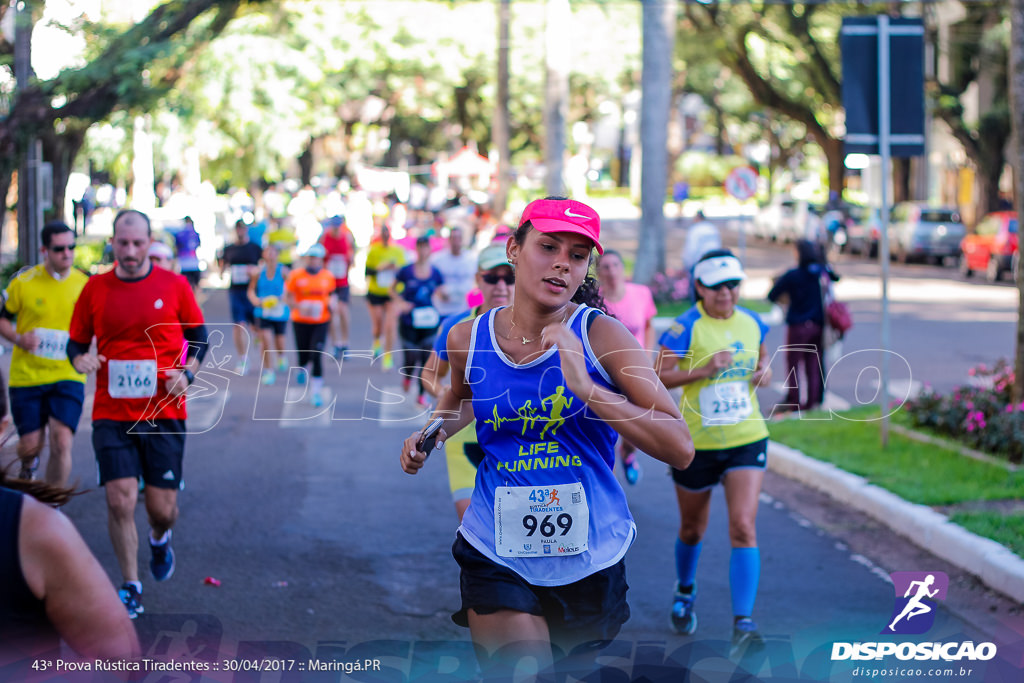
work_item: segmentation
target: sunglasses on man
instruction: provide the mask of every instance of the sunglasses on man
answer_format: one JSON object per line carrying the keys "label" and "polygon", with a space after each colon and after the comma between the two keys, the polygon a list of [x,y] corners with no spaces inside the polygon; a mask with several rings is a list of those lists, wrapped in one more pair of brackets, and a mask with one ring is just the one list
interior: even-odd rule
{"label": "sunglasses on man", "polygon": [[490,285],[494,285],[503,280],[508,287],[515,284],[515,275],[513,274],[500,275],[493,273],[486,273],[481,275],[481,279],[486,283]]}
{"label": "sunglasses on man", "polygon": [[740,280],[727,280],[719,283],[713,286],[709,286],[701,284],[706,288],[715,291],[719,291],[724,288],[731,290],[736,289],[740,284]]}
{"label": "sunglasses on man", "polygon": [[68,245],[64,245],[52,246],[46,248],[50,251],[57,253],[62,253],[67,250],[74,251],[76,247],[76,244],[72,244]]}

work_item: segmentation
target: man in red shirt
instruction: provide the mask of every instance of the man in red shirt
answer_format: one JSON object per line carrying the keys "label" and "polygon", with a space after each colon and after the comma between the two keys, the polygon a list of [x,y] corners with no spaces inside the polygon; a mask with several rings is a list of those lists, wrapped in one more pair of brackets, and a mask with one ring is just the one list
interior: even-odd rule
{"label": "man in red shirt", "polygon": [[320,240],[326,251],[326,268],[335,278],[335,291],[337,306],[338,336],[332,323],[328,329],[333,342],[335,357],[340,361],[349,347],[349,289],[348,272],[353,260],[352,235],[345,225],[345,217],[336,215],[329,218]]}
{"label": "man in red shirt", "polygon": [[[202,315],[188,282],[171,271],[153,267],[148,258],[151,234],[148,216],[135,210],[123,210],[114,218],[112,244],[116,268],[89,279],[74,307],[67,354],[77,372],[97,374],[93,411],[93,441],[100,483],[106,490],[109,534],[124,578],[119,594],[132,619],[142,612],[138,559],[138,536],[134,517],[140,476],[146,484],[145,504],[150,523],[151,572],[158,582],[173,575],[175,563],[170,541],[171,529],[178,515],[177,494],[181,484],[186,424],[185,394],[206,351],[207,335]],[[95,353],[89,350],[94,336],[98,347]]]}

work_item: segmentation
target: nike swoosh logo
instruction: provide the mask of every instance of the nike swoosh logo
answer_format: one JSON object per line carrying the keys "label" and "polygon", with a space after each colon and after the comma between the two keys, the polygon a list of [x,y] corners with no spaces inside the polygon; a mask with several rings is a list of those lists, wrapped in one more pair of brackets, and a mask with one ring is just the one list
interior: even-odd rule
{"label": "nike swoosh logo", "polygon": [[564,211],[564,215],[575,218],[587,219],[590,218],[589,216],[577,214],[572,212],[568,208]]}

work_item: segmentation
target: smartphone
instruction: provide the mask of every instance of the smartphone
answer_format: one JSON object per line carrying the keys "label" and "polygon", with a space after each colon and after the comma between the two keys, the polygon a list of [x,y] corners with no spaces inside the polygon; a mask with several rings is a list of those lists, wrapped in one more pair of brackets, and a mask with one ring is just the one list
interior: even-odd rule
{"label": "smartphone", "polygon": [[426,453],[428,455],[434,450],[436,443],[439,431],[444,422],[443,418],[438,417],[431,421],[424,429],[417,443],[417,451]]}

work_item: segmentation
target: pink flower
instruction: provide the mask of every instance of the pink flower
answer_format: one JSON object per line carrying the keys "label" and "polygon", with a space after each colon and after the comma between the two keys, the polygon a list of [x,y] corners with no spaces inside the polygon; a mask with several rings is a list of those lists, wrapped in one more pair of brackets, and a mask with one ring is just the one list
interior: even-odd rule
{"label": "pink flower", "polygon": [[971,376],[975,376],[976,372],[975,368],[970,368],[968,371],[968,375]]}
{"label": "pink flower", "polygon": [[1009,414],[1010,413],[1014,412],[1014,408],[1013,404],[1008,404],[1005,408],[1004,412]]}

